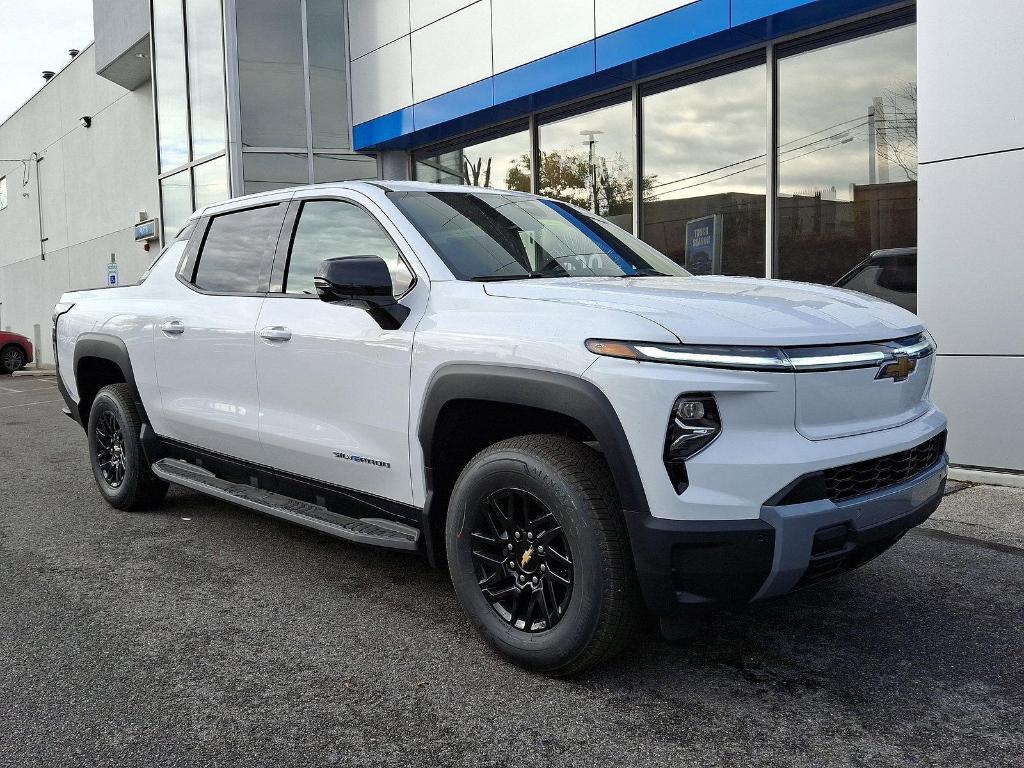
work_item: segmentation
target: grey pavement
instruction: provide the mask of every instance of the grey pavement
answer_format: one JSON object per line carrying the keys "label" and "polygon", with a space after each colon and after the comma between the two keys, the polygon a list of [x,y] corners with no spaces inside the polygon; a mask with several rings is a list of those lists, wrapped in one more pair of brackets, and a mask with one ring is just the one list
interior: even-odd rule
{"label": "grey pavement", "polygon": [[861,570],[775,601],[713,616],[706,633],[683,649],[664,644],[650,627],[638,627],[637,642],[619,661],[579,679],[559,682],[523,672],[486,651],[460,613],[447,577],[418,559],[353,546],[178,489],[158,512],[125,514],[106,507],[93,485],[81,429],[60,413],[61,403],[50,379],[3,377],[0,388],[0,766],[308,766],[331,765],[590,766],[1019,766],[1024,749],[1024,548],[1020,545],[1024,492],[967,485],[948,496],[927,527],[910,532],[896,547]]}

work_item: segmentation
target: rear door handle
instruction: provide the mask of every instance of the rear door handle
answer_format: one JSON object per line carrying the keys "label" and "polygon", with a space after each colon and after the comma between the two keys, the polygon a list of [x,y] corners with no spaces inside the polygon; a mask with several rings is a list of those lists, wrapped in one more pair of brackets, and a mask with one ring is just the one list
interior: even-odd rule
{"label": "rear door handle", "polygon": [[268,341],[278,341],[282,342],[290,340],[292,334],[289,328],[281,326],[272,326],[261,329],[259,332],[260,337]]}
{"label": "rear door handle", "polygon": [[168,335],[179,335],[184,333],[185,328],[183,322],[179,320],[170,320],[160,324],[159,329]]}

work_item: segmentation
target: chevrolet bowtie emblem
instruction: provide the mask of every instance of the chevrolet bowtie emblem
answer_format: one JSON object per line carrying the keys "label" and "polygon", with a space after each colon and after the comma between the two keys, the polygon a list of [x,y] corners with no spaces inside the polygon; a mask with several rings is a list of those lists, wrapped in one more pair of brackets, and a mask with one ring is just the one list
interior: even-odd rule
{"label": "chevrolet bowtie emblem", "polygon": [[917,360],[904,355],[900,355],[893,361],[888,362],[881,365],[875,379],[891,378],[896,382],[905,381],[916,368]]}
{"label": "chevrolet bowtie emblem", "polygon": [[531,547],[524,552],[521,561],[521,567],[525,568],[528,563],[532,557],[534,549]]}

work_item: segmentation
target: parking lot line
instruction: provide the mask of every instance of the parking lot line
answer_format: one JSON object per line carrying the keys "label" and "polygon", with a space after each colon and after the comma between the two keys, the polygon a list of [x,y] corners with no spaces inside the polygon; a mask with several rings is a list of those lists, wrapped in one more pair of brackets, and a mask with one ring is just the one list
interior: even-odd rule
{"label": "parking lot line", "polygon": [[27,407],[35,405],[44,404],[49,404],[62,402],[62,400],[50,400],[48,401],[38,401],[34,402],[0,406],[0,410]]}
{"label": "parking lot line", "polygon": [[23,390],[0,386],[0,391],[11,393],[22,393]]}

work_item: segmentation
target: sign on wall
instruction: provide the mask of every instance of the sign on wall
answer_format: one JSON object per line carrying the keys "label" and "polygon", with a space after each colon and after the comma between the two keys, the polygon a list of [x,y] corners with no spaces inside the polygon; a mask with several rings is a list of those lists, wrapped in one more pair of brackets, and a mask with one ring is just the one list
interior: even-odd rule
{"label": "sign on wall", "polygon": [[685,266],[687,270],[697,275],[722,274],[722,214],[711,215],[687,221],[685,232]]}
{"label": "sign on wall", "polygon": [[142,241],[149,242],[158,238],[158,233],[157,218],[152,218],[138,223],[134,225],[134,238],[137,242]]}
{"label": "sign on wall", "polygon": [[109,287],[117,287],[118,283],[118,266],[112,254],[112,258],[111,262],[107,264],[107,278],[106,285]]}

